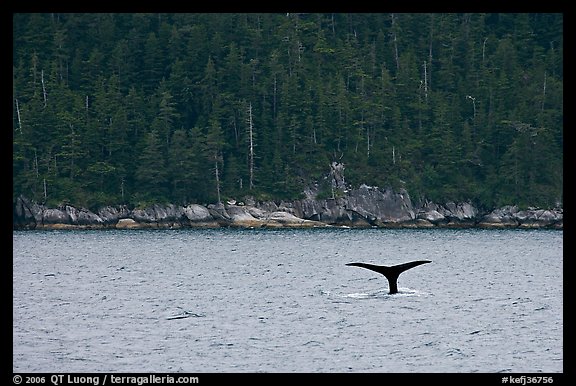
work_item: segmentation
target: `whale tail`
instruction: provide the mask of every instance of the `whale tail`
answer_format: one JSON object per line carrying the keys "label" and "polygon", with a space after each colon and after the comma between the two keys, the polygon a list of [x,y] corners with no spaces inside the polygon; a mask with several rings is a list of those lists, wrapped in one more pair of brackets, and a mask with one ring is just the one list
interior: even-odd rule
{"label": "whale tail", "polygon": [[365,268],[379,273],[385,276],[389,283],[389,294],[394,294],[398,292],[397,283],[398,278],[401,273],[407,270],[422,264],[429,263],[432,261],[424,260],[418,260],[420,261],[415,261],[392,266],[386,266],[376,265],[364,263],[347,263],[346,266],[353,266]]}

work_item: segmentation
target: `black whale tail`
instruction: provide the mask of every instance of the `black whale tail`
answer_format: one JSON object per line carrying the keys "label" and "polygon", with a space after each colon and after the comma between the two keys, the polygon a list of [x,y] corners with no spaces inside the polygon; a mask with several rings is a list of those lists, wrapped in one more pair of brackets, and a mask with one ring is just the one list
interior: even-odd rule
{"label": "black whale tail", "polygon": [[405,271],[409,269],[425,263],[429,263],[432,261],[424,260],[420,260],[392,266],[386,266],[376,265],[364,263],[347,263],[346,266],[355,266],[365,268],[379,273],[385,276],[389,283],[389,294],[394,294],[398,292],[397,284],[397,280],[400,274]]}

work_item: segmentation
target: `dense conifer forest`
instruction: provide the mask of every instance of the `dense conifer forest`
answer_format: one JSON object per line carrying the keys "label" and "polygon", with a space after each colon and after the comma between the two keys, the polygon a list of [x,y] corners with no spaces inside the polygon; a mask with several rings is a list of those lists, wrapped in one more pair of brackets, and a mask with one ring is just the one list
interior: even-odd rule
{"label": "dense conifer forest", "polygon": [[49,205],[69,203],[90,208],[113,204],[139,206],[151,203],[211,203],[250,195],[258,199],[297,199],[312,182],[320,182],[321,195],[329,196],[329,187],[321,184],[333,161],[344,163],[346,183],[407,189],[413,199],[470,200],[483,208],[509,204],[553,207],[563,202],[563,14],[162,14],[13,14],[13,198],[21,194]]}

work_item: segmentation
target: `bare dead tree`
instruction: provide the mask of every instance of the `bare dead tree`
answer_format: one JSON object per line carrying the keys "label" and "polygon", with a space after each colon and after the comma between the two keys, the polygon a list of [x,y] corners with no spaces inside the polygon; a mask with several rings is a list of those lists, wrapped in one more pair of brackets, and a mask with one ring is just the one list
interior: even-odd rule
{"label": "bare dead tree", "polygon": [[276,117],[276,113],[277,87],[277,75],[278,74],[274,73],[274,77],[273,96],[273,115],[275,119]]}
{"label": "bare dead tree", "polygon": [[217,203],[221,203],[220,184],[219,170],[218,161],[218,153],[216,150],[215,155],[215,177],[216,183],[217,199]]}
{"label": "bare dead tree", "polygon": [[397,71],[398,71],[400,66],[399,63],[399,58],[397,41],[397,37],[395,25],[395,15],[391,14],[392,34],[393,39],[394,47],[395,58]]}
{"label": "bare dead tree", "polygon": [[20,113],[18,100],[16,97],[15,101],[17,114],[18,124],[18,128],[21,135],[22,133],[22,128],[21,115]]}
{"label": "bare dead tree", "polygon": [[334,13],[332,13],[331,16],[331,23],[332,35],[335,36],[335,26]]}
{"label": "bare dead tree", "polygon": [[34,167],[36,178],[39,178],[39,167],[38,160],[37,151],[38,150],[34,149]]}
{"label": "bare dead tree", "polygon": [[431,18],[430,29],[429,50],[429,55],[428,62],[430,66],[429,72],[428,75],[428,81],[427,85],[430,89],[432,84],[431,79],[432,68],[433,52],[433,36],[434,28],[433,30],[434,22],[434,16],[436,16],[432,13],[430,17]]}
{"label": "bare dead tree", "polygon": [[367,144],[367,158],[371,157],[370,156],[370,149],[371,145],[370,140],[370,132],[369,127],[366,128]]}
{"label": "bare dead tree", "polygon": [[541,110],[543,113],[544,109],[546,94],[546,90],[547,74],[548,73],[544,72],[543,90],[542,99]]}
{"label": "bare dead tree", "polygon": [[249,136],[249,188],[251,191],[254,187],[254,143],[253,139],[254,135],[253,119],[252,114],[252,106],[250,101],[248,108],[248,120],[249,126],[248,124]]}
{"label": "bare dead tree", "polygon": [[427,102],[428,90],[428,80],[427,82],[428,77],[427,72],[427,68],[426,61],[424,61],[424,86],[425,98]]}
{"label": "bare dead tree", "polygon": [[482,62],[483,66],[485,62],[485,49],[486,43],[488,39],[489,38],[485,38],[483,43],[482,52]]}
{"label": "bare dead tree", "polygon": [[476,114],[476,109],[475,100],[476,98],[469,95],[467,95],[466,98],[471,100],[473,104],[473,117],[475,120]]}
{"label": "bare dead tree", "polygon": [[44,108],[47,106],[47,94],[45,86],[44,76],[44,72],[42,69],[41,74],[41,80],[43,92]]}

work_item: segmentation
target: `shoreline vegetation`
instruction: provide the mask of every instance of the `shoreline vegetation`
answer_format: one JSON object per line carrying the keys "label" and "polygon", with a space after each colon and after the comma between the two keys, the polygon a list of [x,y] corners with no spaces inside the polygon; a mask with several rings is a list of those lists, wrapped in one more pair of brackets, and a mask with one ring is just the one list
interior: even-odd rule
{"label": "shoreline vegetation", "polygon": [[563,208],[550,209],[532,208],[522,209],[517,206],[506,206],[484,211],[477,208],[469,202],[438,204],[427,201],[423,203],[413,204],[406,190],[396,191],[363,185],[338,198],[318,199],[308,197],[300,200],[255,202],[251,197],[244,202],[230,201],[223,203],[205,205],[193,204],[186,205],[154,204],[144,208],[130,208],[125,205],[102,207],[95,211],[66,204],[52,209],[21,196],[16,199],[13,209],[13,230],[110,229],[170,229],[193,228],[309,228],[332,227],[367,228],[474,228],[497,229],[508,228],[531,229],[563,229]]}
{"label": "shoreline vegetation", "polygon": [[[203,204],[207,224],[265,226],[309,221],[350,226],[464,226],[492,223],[502,226],[553,226],[562,214],[526,208],[563,208],[563,13],[13,13],[12,18],[13,54],[12,179],[14,204],[20,195],[46,206],[17,218],[22,227],[85,226],[195,226],[185,213],[190,203]],[[462,217],[456,208],[469,207],[475,212]],[[412,203],[400,197],[401,188],[411,193]],[[101,210],[118,213],[109,220]],[[362,189],[363,184],[387,189]],[[364,193],[347,195],[353,189]]]}

